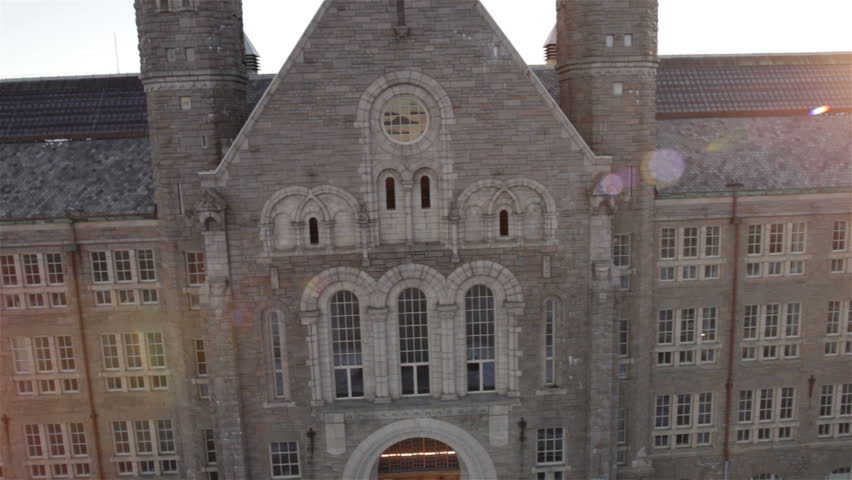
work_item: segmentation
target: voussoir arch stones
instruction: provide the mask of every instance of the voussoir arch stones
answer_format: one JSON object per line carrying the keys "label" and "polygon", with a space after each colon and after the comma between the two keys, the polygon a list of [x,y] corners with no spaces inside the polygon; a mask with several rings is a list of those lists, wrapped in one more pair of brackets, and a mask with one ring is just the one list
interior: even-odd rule
{"label": "voussoir arch stones", "polygon": [[514,275],[505,267],[495,262],[489,261],[474,261],[463,265],[455,270],[447,279],[447,292],[457,292],[460,288],[468,279],[482,277],[493,279],[501,286],[507,302],[515,302],[519,303],[523,302],[523,293],[520,283]]}
{"label": "voussoir arch stones", "polygon": [[371,306],[381,308],[389,305],[395,300],[388,297],[394,287],[407,280],[417,280],[420,287],[428,297],[437,299],[440,304],[447,304],[453,301],[452,296],[447,293],[447,279],[436,270],[428,266],[420,264],[405,264],[394,268],[385,273],[377,282],[375,291],[371,300]]}
{"label": "voussoir arch stones", "polygon": [[302,297],[300,306],[301,312],[309,312],[318,310],[319,299],[326,289],[335,284],[342,283],[359,287],[359,290],[372,292],[375,291],[376,281],[368,274],[358,269],[347,267],[336,267],[324,271],[311,279],[305,287]]}
{"label": "voussoir arch stones", "polygon": [[497,476],[494,464],[489,454],[473,436],[461,428],[446,422],[427,418],[417,418],[397,422],[384,426],[359,443],[348,459],[343,471],[342,480],[374,480],[380,455],[388,448],[404,440],[415,438],[429,438],[445,443],[454,449],[460,461],[463,480],[496,480]]}

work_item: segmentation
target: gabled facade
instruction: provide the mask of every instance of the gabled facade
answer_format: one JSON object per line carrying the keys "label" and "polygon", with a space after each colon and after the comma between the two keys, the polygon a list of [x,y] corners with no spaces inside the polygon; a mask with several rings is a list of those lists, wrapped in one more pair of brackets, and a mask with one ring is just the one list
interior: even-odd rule
{"label": "gabled facade", "polygon": [[[0,108],[14,113],[0,127],[0,167],[4,174],[0,235],[2,295],[0,478],[376,479],[849,479],[852,415],[852,329],[850,229],[852,202],[850,55],[658,58],[656,1],[558,1],[553,65],[528,67],[482,6],[476,1],[325,1],[280,73],[271,78],[253,74],[244,65],[245,45],[239,0],[136,0],[142,76],[0,82]],[[53,112],[38,105],[67,97],[68,113]],[[832,104],[829,115],[807,116],[810,107]]]}

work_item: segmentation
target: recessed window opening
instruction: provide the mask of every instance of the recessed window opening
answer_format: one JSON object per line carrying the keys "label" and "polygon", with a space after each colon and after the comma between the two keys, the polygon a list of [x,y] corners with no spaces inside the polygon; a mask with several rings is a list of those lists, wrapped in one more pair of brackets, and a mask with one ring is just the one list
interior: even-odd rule
{"label": "recessed window opening", "polygon": [[499,214],[499,235],[502,237],[509,237],[509,214],[507,210],[501,210]]}
{"label": "recessed window opening", "polygon": [[309,225],[309,241],[311,245],[319,245],[319,226],[317,218],[311,218],[308,223]]}
{"label": "recessed window opening", "polygon": [[465,320],[467,371],[467,392],[495,391],[496,386],[496,373],[495,368],[496,348],[496,336],[494,298],[492,291],[484,285],[476,285],[467,292],[465,299]]}
{"label": "recessed window opening", "polygon": [[431,208],[431,202],[430,179],[428,176],[423,176],[420,181],[421,197],[421,209],[427,209]]}
{"label": "recessed window opening", "polygon": [[169,6],[169,4],[168,6],[169,0],[159,0],[159,3],[158,8],[161,10],[167,10]]}
{"label": "recessed window opening", "polygon": [[398,299],[399,340],[402,395],[430,394],[429,375],[429,355],[427,306],[425,293],[416,288],[408,288],[401,293]]}
{"label": "recessed window opening", "polygon": [[389,176],[385,181],[386,207],[387,210],[396,210],[395,185],[395,180]]}
{"label": "recessed window opening", "polygon": [[612,35],[607,35],[605,40],[605,44],[607,48],[612,48],[614,45],[614,36]]}
{"label": "recessed window opening", "polygon": [[624,37],[624,46],[627,47],[632,47],[633,43],[633,38],[632,34],[625,34]]}

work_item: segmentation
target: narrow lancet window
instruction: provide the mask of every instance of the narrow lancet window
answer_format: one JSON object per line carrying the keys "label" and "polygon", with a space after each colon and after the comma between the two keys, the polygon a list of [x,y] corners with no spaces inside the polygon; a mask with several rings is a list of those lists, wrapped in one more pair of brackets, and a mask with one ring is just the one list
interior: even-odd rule
{"label": "narrow lancet window", "polygon": [[311,245],[319,245],[319,226],[317,218],[311,218],[309,221],[309,241]]}
{"label": "narrow lancet window", "polygon": [[499,235],[502,237],[509,237],[509,214],[507,210],[501,210],[499,214]]}
{"label": "narrow lancet window", "polygon": [[421,199],[421,209],[427,209],[431,208],[431,199],[430,178],[427,176],[423,176],[420,181]]}
{"label": "narrow lancet window", "polygon": [[395,185],[395,180],[389,177],[385,181],[386,205],[386,210],[396,210]]}

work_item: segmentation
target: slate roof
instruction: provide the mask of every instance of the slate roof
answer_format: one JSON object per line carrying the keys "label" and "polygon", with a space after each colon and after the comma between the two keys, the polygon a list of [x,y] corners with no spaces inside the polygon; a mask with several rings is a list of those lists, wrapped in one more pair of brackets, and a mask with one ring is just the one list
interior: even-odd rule
{"label": "slate roof", "polygon": [[19,219],[153,215],[155,211],[153,196],[153,184],[149,141],[144,137],[137,138],[5,144],[0,144],[0,219]]}
{"label": "slate roof", "polygon": [[723,192],[730,190],[725,186],[732,183],[741,183],[746,191],[797,190],[852,187],[852,114],[837,114],[814,117],[802,116],[674,119],[657,121],[657,143],[659,149],[670,149],[685,162],[685,169],[680,180],[671,185],[658,187],[659,192],[673,194]]}
{"label": "slate roof", "polygon": [[[684,118],[753,115],[801,114],[821,105],[829,105],[835,110],[852,111],[852,53],[833,54],[661,57],[657,80],[657,118]],[[554,65],[538,65],[531,68],[558,103],[560,96],[558,75]]]}
{"label": "slate roof", "polygon": [[[852,112],[852,54],[820,54],[795,56],[663,57],[658,74],[658,145],[679,151],[688,166],[679,183],[660,188],[663,193],[704,193],[724,191],[727,184],[737,180],[751,190],[852,187],[852,116],[843,113],[810,118],[804,113],[817,105],[830,104],[836,112]],[[0,220],[69,217],[152,215],[154,211],[150,148],[148,143],[144,92],[137,74],[108,76],[18,80],[0,80]],[[246,113],[251,112],[274,76],[262,75],[250,78],[246,96]],[[553,97],[559,102],[559,81],[553,65],[531,67]],[[78,139],[64,142],[44,142],[50,139]]]}

